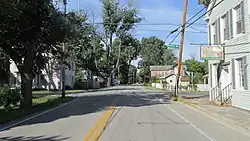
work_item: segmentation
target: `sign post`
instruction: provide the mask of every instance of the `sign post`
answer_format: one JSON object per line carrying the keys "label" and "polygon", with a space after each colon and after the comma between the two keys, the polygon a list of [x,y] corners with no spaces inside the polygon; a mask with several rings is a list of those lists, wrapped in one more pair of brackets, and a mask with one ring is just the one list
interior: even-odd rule
{"label": "sign post", "polygon": [[168,49],[179,49],[179,45],[174,44],[171,44],[167,45]]}

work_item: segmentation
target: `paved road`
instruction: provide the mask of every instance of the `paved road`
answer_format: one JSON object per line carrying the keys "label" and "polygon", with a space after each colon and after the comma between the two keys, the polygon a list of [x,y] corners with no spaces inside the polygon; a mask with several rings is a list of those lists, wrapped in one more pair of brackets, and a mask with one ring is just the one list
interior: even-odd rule
{"label": "paved road", "polygon": [[86,136],[88,136],[92,129],[99,120],[100,116],[104,114],[104,109],[110,106],[119,96],[119,99],[116,108],[109,121],[106,128],[102,133],[98,141],[210,141],[214,140],[223,141],[249,141],[250,138],[232,129],[222,125],[213,120],[198,113],[182,104],[172,103],[169,100],[169,96],[163,93],[148,90],[144,90],[139,86],[121,86],[96,92],[83,94],[82,93],[76,101],[47,113],[5,130],[0,133],[0,138],[4,141],[83,141]]}

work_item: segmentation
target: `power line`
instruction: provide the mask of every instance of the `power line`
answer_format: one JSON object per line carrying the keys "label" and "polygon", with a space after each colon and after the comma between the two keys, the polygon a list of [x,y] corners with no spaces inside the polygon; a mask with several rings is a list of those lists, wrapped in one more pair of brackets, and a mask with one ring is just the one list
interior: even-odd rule
{"label": "power line", "polygon": [[221,0],[220,2],[215,5],[209,10],[203,14],[195,20],[188,25],[186,25],[188,26],[184,28],[187,28],[192,25],[196,23],[194,22],[196,22],[204,16],[209,12],[211,11],[225,0]]}
{"label": "power line", "polygon": [[[151,29],[137,29],[135,30],[144,31],[156,31],[169,32],[173,32],[169,30],[165,30]],[[195,31],[187,31],[185,32],[194,33],[203,33],[203,34],[207,33],[207,32],[199,30],[199,32]]]}
{"label": "power line", "polygon": [[[194,21],[190,23],[186,26],[185,26],[184,30],[185,29],[189,27],[194,24],[196,23],[194,22],[196,22],[204,16],[209,12],[211,11],[225,0],[221,0],[220,2],[215,5],[209,10],[207,11],[195,20]],[[171,41],[171,43],[174,42],[174,41],[178,36],[181,32],[180,30],[179,32],[175,38]]]}
{"label": "power line", "polygon": [[[169,23],[137,23],[134,25],[167,25],[180,26],[179,24]],[[106,23],[102,22],[90,23],[87,22],[82,24],[92,25],[90,24],[96,24],[94,25],[98,24],[96,25],[104,24],[115,25],[118,23]],[[206,26],[206,24],[198,23],[193,24],[195,25]],[[131,24],[126,24],[129,25]]]}
{"label": "power line", "polygon": [[175,40],[180,34],[182,32],[178,32],[176,36],[173,38],[169,44],[172,44]]}

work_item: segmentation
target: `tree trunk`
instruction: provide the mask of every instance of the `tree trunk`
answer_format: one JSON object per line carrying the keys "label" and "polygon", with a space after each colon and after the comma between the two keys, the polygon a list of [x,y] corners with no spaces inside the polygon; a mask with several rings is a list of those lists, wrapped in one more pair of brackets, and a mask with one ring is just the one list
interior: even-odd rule
{"label": "tree trunk", "polygon": [[131,61],[130,59],[128,65],[128,69],[127,80],[128,78],[127,82],[129,82],[129,75],[130,69],[129,71],[130,67]]}
{"label": "tree trunk", "polygon": [[119,67],[119,63],[121,51],[121,39],[119,44],[118,51],[118,56],[116,66],[115,68],[117,69]]}
{"label": "tree trunk", "polygon": [[[18,69],[21,75],[21,91],[23,98],[23,100],[21,102],[21,108],[28,110],[31,108],[32,108],[32,81],[34,77],[32,69],[33,65],[34,54],[35,54],[36,43],[34,43],[30,45],[27,45],[25,56],[24,60],[22,65],[19,65],[22,63],[18,62],[16,63],[18,67]],[[29,47],[32,46],[31,48]],[[18,61],[20,61],[19,59]]]}
{"label": "tree trunk", "polygon": [[112,74],[113,68],[110,63],[110,55],[112,48],[112,38],[113,34],[110,34],[109,41],[109,46],[107,50],[107,56],[108,68],[110,71],[109,70],[109,75],[108,79],[107,86],[113,86],[113,76],[112,78],[113,72]]}
{"label": "tree trunk", "polygon": [[23,98],[21,102],[21,108],[26,109],[31,109],[32,107],[32,79],[33,81],[32,77],[29,76],[28,78],[24,73],[21,73],[21,93],[23,97]]}

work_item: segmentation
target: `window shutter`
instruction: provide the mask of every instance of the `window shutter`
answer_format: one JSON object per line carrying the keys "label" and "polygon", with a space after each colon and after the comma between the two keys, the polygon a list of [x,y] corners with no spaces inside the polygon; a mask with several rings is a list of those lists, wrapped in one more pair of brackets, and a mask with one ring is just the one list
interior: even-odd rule
{"label": "window shutter", "polygon": [[216,19],[215,24],[215,31],[214,44],[218,44],[218,23]]}
{"label": "window shutter", "polygon": [[218,40],[218,44],[222,43],[221,42],[221,37],[220,32],[221,34],[220,27],[220,17],[217,21],[218,31],[218,35],[217,36]]}
{"label": "window shutter", "polygon": [[242,29],[242,33],[245,33],[245,18],[244,5],[244,0],[243,0],[240,5],[241,9],[241,23]]}
{"label": "window shutter", "polygon": [[232,9],[230,9],[229,14],[229,39],[232,39],[233,37],[234,32],[233,31],[233,20]]}
{"label": "window shutter", "polygon": [[211,25],[208,26],[209,32],[209,36],[208,34],[209,38],[209,43],[210,45],[212,41],[211,40]]}
{"label": "window shutter", "polygon": [[232,83],[232,88],[235,89],[236,88],[235,81],[235,60],[234,59],[230,60],[232,61],[232,72],[231,70],[232,74],[232,81],[231,79]]}
{"label": "window shutter", "polygon": [[227,12],[226,15],[226,20],[225,25],[226,23],[225,27],[226,25],[226,34],[223,35],[226,35],[226,38],[224,39],[229,40],[230,35],[229,30],[230,30],[229,21],[229,12]]}
{"label": "window shutter", "polygon": [[243,59],[244,69],[244,89],[247,90],[248,90],[248,82],[247,77],[248,79],[247,74],[247,69],[248,65],[247,64],[247,57],[246,55]]}

